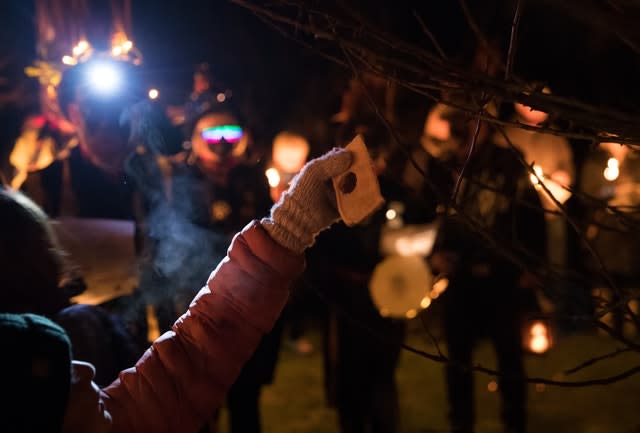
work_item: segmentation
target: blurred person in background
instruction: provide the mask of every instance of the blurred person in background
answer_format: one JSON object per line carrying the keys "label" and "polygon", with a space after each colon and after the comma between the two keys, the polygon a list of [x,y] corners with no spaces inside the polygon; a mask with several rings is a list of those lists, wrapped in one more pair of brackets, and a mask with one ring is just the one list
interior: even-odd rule
{"label": "blurred person in background", "polygon": [[[576,174],[573,151],[568,140],[564,137],[530,129],[525,129],[516,125],[510,125],[494,132],[493,140],[497,145],[508,148],[512,145],[521,152],[526,162],[532,166],[536,175],[531,174],[530,179],[538,193],[545,212],[548,264],[554,272],[554,281],[549,280],[545,290],[547,294],[566,293],[563,297],[553,296],[554,302],[539,290],[540,304],[546,313],[553,313],[562,325],[571,324],[571,311],[578,311],[578,289],[574,287],[566,271],[572,263],[569,256],[573,246],[566,217],[556,201],[562,206],[565,212],[571,212],[572,204],[568,202],[572,195],[571,191],[576,181]],[[513,105],[514,112],[512,117],[515,122],[529,127],[538,128],[552,126],[548,114],[515,101]],[[545,94],[552,93],[547,86],[540,91]]]}
{"label": "blurred person in background", "polygon": [[[441,152],[435,156],[444,162],[453,181],[448,185],[453,188],[464,166],[464,171],[455,200],[455,208],[443,216],[430,262],[434,271],[446,277],[450,283],[439,299],[444,308],[444,329],[449,359],[446,370],[450,425],[454,432],[467,433],[474,431],[473,350],[480,338],[488,337],[494,345],[500,373],[498,384],[502,399],[502,420],[506,432],[526,432],[526,391],[522,331],[526,314],[538,310],[535,294],[535,272],[545,259],[545,221],[539,198],[529,178],[527,169],[512,151],[493,144],[490,125],[454,108],[442,107],[442,113],[437,117],[448,123],[447,133],[437,138]],[[466,160],[476,134],[473,154]],[[488,235],[495,243],[489,241],[482,233]],[[514,264],[513,256],[520,262]]]}
{"label": "blurred person in background", "polygon": [[[369,282],[375,267],[383,258],[380,249],[381,232],[386,220],[384,208],[371,216],[358,227],[348,227],[342,223],[335,227],[334,233],[322,235],[317,244],[308,254],[312,285],[318,289],[329,304],[328,319],[325,337],[325,384],[329,403],[337,409],[340,433],[369,432],[400,432],[400,414],[395,374],[407,325],[404,320],[382,316],[372,299],[369,290]],[[385,131],[369,126],[368,130],[360,129],[372,158],[382,193],[389,200],[399,201],[403,192],[384,169],[388,150],[387,144],[380,142],[386,138]]]}
{"label": "blurred person in background", "polygon": [[587,240],[599,256],[615,288],[611,284],[600,270],[600,266],[592,253],[584,247],[581,252],[585,271],[593,284],[592,291],[596,314],[609,306],[616,306],[600,319],[616,332],[631,337],[637,335],[638,329],[630,314],[637,314],[638,310],[637,300],[631,300],[628,305],[620,304],[620,296],[634,294],[640,287],[640,275],[637,264],[640,257],[640,242],[636,235],[638,222],[637,207],[640,203],[640,155],[630,146],[612,142],[602,142],[588,153],[583,163],[579,185],[579,190],[586,195],[579,197],[588,211],[584,217],[584,228]]}
{"label": "blurred person in background", "polygon": [[[562,205],[571,195],[568,190],[574,185],[576,172],[572,150],[569,141],[564,137],[514,126],[507,126],[503,130],[509,141],[500,131],[495,131],[493,139],[496,144],[508,148],[511,144],[521,151],[526,162],[533,165],[541,180],[554,196]],[[566,266],[567,260],[567,233],[566,220],[559,214],[559,209],[554,201],[543,188],[537,186],[541,201],[546,211],[548,247],[548,258],[550,263],[557,266]],[[514,104],[515,121],[524,125],[532,127],[541,127],[547,125],[549,118],[548,114],[518,102]],[[542,93],[550,93],[549,89],[545,87]],[[532,180],[536,186],[539,181]]]}
{"label": "blurred person in background", "polygon": [[[194,230],[202,234],[184,245],[189,251],[191,269],[186,272],[182,266],[183,261],[175,262],[175,248],[180,246],[180,239],[176,239],[175,230],[158,230],[157,244],[159,253],[154,269],[172,268],[179,281],[174,280],[168,285],[179,290],[192,290],[193,286],[185,276],[192,275],[196,278],[206,278],[209,261],[202,258],[223,257],[233,235],[250,221],[267,212],[273,203],[266,175],[266,162],[264,156],[254,148],[251,134],[238,114],[227,105],[204,113],[196,121],[188,149],[172,158],[171,171],[169,178],[168,196],[171,209]],[[260,395],[263,386],[273,381],[283,330],[283,320],[279,319],[272,330],[263,337],[256,351],[246,364],[228,393],[227,400],[232,431],[246,433],[261,431],[260,408]],[[149,216],[161,227],[166,218],[161,214]],[[181,295],[183,306],[194,294],[186,292]],[[205,430],[216,429],[217,413]],[[181,303],[177,302],[175,311],[180,311]]]}
{"label": "blurred person in background", "polygon": [[185,139],[189,140],[193,132],[199,118],[204,114],[211,111],[217,110],[220,105],[228,105],[231,95],[231,90],[223,90],[214,76],[209,63],[200,63],[194,69],[193,73],[192,90],[187,100],[183,106],[173,106],[167,107],[167,112],[173,123],[177,125],[182,125],[182,129]]}
{"label": "blurred person in background", "polygon": [[[340,433],[378,432],[389,433],[401,431],[398,395],[395,374],[405,334],[406,324],[404,320],[382,316],[372,299],[369,289],[369,283],[376,266],[383,258],[380,248],[380,237],[386,220],[384,207],[354,228],[341,223],[332,232],[320,236],[316,246],[308,251],[309,280],[327,304],[324,343],[325,389],[329,405],[337,409]],[[368,75],[364,85],[354,78],[344,93],[340,113],[332,118],[336,125],[336,145],[345,146],[359,133],[363,136],[383,195],[387,200],[402,201],[403,191],[386,162],[392,155],[391,137],[365,96],[370,91],[384,112],[393,113],[393,97],[384,89],[388,83]]]}

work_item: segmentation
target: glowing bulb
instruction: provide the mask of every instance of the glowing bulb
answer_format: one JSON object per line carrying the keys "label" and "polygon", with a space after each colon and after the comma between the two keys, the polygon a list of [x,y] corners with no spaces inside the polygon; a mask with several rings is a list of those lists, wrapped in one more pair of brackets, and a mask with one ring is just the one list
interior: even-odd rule
{"label": "glowing bulb", "polygon": [[616,180],[619,176],[619,161],[615,158],[610,158],[607,162],[607,167],[604,171],[604,178],[609,181],[612,181]]}
{"label": "glowing bulb", "polygon": [[122,47],[125,52],[127,52],[131,50],[133,46],[133,42],[129,40],[127,40],[122,43]]}
{"label": "glowing bulb", "polygon": [[218,93],[216,96],[216,100],[220,103],[224,102],[226,99],[226,97],[224,93]]}
{"label": "glowing bulb", "polygon": [[112,48],[112,52],[111,50],[113,56],[120,56],[123,52],[123,48],[120,46],[116,46]]}
{"label": "glowing bulb", "polygon": [[280,183],[280,177],[279,173],[277,169],[272,167],[266,170],[265,174],[267,178],[269,184],[271,188],[277,187]]}
{"label": "glowing bulb", "polygon": [[538,335],[533,337],[530,341],[529,347],[532,352],[539,354],[543,353],[547,351],[549,347],[549,341],[546,335]]}
{"label": "glowing bulb", "polygon": [[498,385],[496,381],[490,381],[487,386],[488,391],[491,392],[496,392],[498,389]]}
{"label": "glowing bulb", "polygon": [[539,322],[538,322],[531,326],[531,334],[535,336],[542,335],[546,335],[546,329],[545,325]]}
{"label": "glowing bulb", "polygon": [[421,308],[425,309],[429,307],[431,303],[431,299],[427,296],[426,296],[421,300],[420,304]]}
{"label": "glowing bulb", "polygon": [[74,65],[77,63],[75,59],[72,57],[68,55],[66,55],[62,57],[62,62],[67,65]]}
{"label": "glowing bulb", "polygon": [[149,90],[148,95],[150,99],[157,99],[159,96],[159,92],[157,89],[153,88]]}
{"label": "glowing bulb", "polygon": [[435,299],[447,289],[449,282],[448,278],[441,278],[434,283],[432,289],[430,296],[431,298]]}
{"label": "glowing bulb", "polygon": [[72,51],[74,56],[79,56],[86,51],[89,47],[89,43],[85,40],[81,40],[73,47]]}
{"label": "glowing bulb", "polygon": [[408,319],[412,319],[416,317],[417,315],[417,311],[414,309],[409,309],[405,314],[406,318]]}
{"label": "glowing bulb", "polygon": [[388,209],[385,214],[387,220],[392,220],[396,218],[397,217],[397,213],[396,210],[392,209]]}
{"label": "glowing bulb", "polygon": [[529,349],[534,353],[540,354],[546,352],[550,347],[550,341],[548,335],[548,329],[546,325],[542,322],[537,321],[532,324],[529,330],[530,336],[529,345]]}

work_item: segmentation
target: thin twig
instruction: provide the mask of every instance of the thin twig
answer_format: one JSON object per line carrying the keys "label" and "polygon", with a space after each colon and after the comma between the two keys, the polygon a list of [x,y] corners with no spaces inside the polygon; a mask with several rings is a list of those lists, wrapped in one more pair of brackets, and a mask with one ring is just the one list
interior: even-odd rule
{"label": "thin twig", "polygon": [[583,369],[594,365],[595,364],[604,360],[611,359],[620,355],[621,354],[630,352],[632,350],[629,348],[620,348],[611,352],[588,360],[574,367],[563,372],[564,375],[570,375],[575,373]]}
{"label": "thin twig", "polygon": [[521,14],[521,0],[516,0],[516,4],[515,9],[512,25],[507,59],[505,70],[505,79],[506,81],[510,80],[514,61],[515,57],[517,36],[518,34],[518,30]]}
{"label": "thin twig", "polygon": [[422,30],[425,34],[429,38],[435,49],[436,49],[443,60],[448,60],[447,56],[435,37],[429,29],[424,21],[420,15],[414,9],[413,14],[418,22]]}
{"label": "thin twig", "polygon": [[481,127],[481,121],[479,117],[476,120],[474,135],[469,147],[469,150],[466,157],[465,162],[456,180],[455,186],[452,194],[450,199],[450,203],[449,207],[456,202],[457,195],[459,191],[461,183],[467,167],[471,160],[472,155],[474,151]]}

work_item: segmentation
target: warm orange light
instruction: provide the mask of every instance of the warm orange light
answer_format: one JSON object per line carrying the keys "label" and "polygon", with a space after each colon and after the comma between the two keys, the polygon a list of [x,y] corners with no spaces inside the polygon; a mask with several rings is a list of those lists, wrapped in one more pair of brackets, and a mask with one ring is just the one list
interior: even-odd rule
{"label": "warm orange light", "polygon": [[530,174],[530,180],[533,185],[538,185],[541,179],[542,181],[543,177],[543,172],[542,167],[538,165],[534,165],[533,168],[535,175],[534,174]]}
{"label": "warm orange light", "polygon": [[276,187],[280,184],[280,180],[281,178],[279,173],[278,170],[273,167],[266,170],[265,174],[267,178],[270,187],[274,188]]}
{"label": "warm orange light", "polygon": [[616,180],[619,176],[619,161],[615,158],[610,158],[607,162],[607,167],[604,171],[604,178],[609,181],[612,181]]}
{"label": "warm orange light", "polygon": [[528,344],[529,350],[534,353],[539,354],[545,353],[551,346],[548,327],[544,323],[540,321],[535,321],[529,329],[529,339]]}
{"label": "warm orange light", "polygon": [[74,65],[77,63],[75,59],[72,57],[68,55],[66,55],[62,57],[62,63],[66,64],[67,65]]}
{"label": "warm orange light", "polygon": [[431,291],[430,296],[433,299],[435,299],[439,296],[447,289],[449,282],[448,278],[440,278],[434,283]]}
{"label": "warm orange light", "polygon": [[89,44],[86,40],[81,40],[73,47],[72,52],[75,57],[79,56],[89,49],[90,45]]}
{"label": "warm orange light", "polygon": [[309,144],[305,138],[297,134],[286,132],[282,132],[276,136],[273,143],[272,154],[273,163],[280,169],[287,173],[296,173],[303,167],[307,159],[310,148]]}

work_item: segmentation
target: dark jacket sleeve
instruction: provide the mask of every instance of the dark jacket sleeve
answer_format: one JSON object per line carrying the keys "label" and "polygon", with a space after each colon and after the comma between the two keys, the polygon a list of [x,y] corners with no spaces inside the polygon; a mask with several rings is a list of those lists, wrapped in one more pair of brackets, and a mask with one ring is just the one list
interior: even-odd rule
{"label": "dark jacket sleeve", "polygon": [[262,336],[270,330],[287,301],[290,282],[300,274],[304,267],[304,258],[291,252],[273,241],[259,223],[254,221],[235,237],[225,257],[211,275],[207,284],[193,300],[187,312],[177,321],[172,330],[156,340],[134,367],[122,372],[117,380],[103,391],[106,407],[113,417],[114,433],[160,433],[196,431],[222,402],[226,393],[257,346]]}

